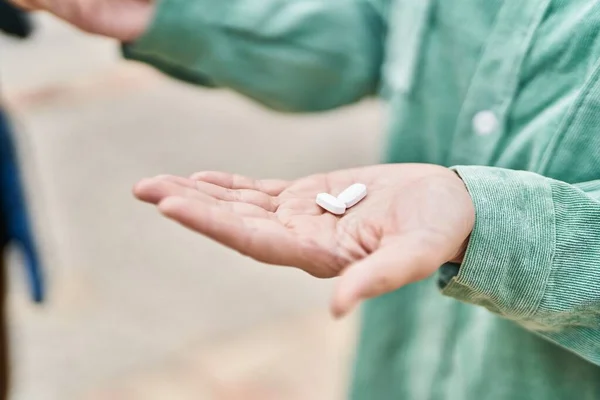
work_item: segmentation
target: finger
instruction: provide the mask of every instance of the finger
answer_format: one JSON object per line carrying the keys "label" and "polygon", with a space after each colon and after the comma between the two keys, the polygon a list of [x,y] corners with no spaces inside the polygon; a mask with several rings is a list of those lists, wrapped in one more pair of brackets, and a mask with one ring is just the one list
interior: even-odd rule
{"label": "finger", "polygon": [[337,284],[331,306],[332,314],[338,318],[343,316],[350,312],[360,301],[394,291],[410,283],[424,279],[444,263],[445,255],[429,242],[415,235],[411,237],[404,237],[390,243],[345,270]]}
{"label": "finger", "polygon": [[278,265],[297,265],[302,255],[294,236],[285,230],[281,224],[269,219],[243,218],[239,215],[219,207],[212,206],[194,199],[179,197],[170,197],[160,202],[159,209],[165,216],[178,222],[188,228],[212,239],[245,255],[266,263]]}
{"label": "finger", "polygon": [[188,187],[192,189],[196,189],[196,181],[192,180],[192,179],[174,175],[159,175],[154,178],[156,179],[160,179],[169,181],[184,186]]}
{"label": "finger", "polygon": [[197,190],[208,195],[220,200],[245,203],[251,204],[260,207],[269,212],[275,212],[277,209],[277,202],[275,198],[263,192],[249,189],[229,189],[213,184],[201,181],[196,181],[195,183]]}
{"label": "finger", "polygon": [[241,216],[245,216],[261,218],[274,218],[273,215],[262,208],[252,204],[238,202],[222,201],[199,191],[195,188],[188,187],[186,183],[182,184],[174,182],[171,178],[160,177],[151,179],[146,182],[142,181],[134,190],[135,194],[139,199],[153,204],[157,204],[164,199],[168,197],[183,197],[197,200],[211,206],[219,207],[223,209]]}
{"label": "finger", "polygon": [[145,178],[137,182],[134,186],[132,191],[135,197],[145,202],[156,203],[157,199],[153,199],[155,192],[154,186],[158,185],[160,181],[170,181],[191,188],[195,188],[195,181],[185,178],[172,175],[158,175],[153,178]]}
{"label": "finger", "polygon": [[169,179],[165,179],[164,177],[156,177],[158,178],[145,179],[141,181],[134,186],[133,193],[139,200],[150,203],[156,204],[165,198],[170,196],[189,197],[194,197],[200,200],[209,202],[216,203],[216,199],[201,193],[196,190],[195,187],[189,187],[184,184],[177,183]]}
{"label": "finger", "polygon": [[272,196],[276,196],[283,191],[288,184],[286,181],[274,179],[256,180],[241,175],[215,171],[204,171],[202,172],[198,172],[192,175],[190,179],[202,181],[224,187],[225,188],[237,190],[240,189],[247,189],[260,191]]}

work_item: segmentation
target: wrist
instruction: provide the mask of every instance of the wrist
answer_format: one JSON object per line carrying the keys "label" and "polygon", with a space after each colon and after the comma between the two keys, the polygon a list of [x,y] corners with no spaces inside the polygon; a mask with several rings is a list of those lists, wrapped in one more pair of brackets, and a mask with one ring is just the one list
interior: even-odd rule
{"label": "wrist", "polygon": [[[473,210],[473,221],[471,224],[471,228],[468,235],[464,240],[454,256],[448,261],[451,263],[462,264],[470,241],[471,235],[472,230],[474,225],[474,207],[471,202],[471,206]],[[460,182],[465,191],[468,192],[467,186],[457,171],[453,169],[451,169],[454,174]]]}
{"label": "wrist", "polygon": [[450,263],[461,264],[463,261],[469,244],[470,238],[470,234],[463,242],[456,254],[453,258],[449,260]]}

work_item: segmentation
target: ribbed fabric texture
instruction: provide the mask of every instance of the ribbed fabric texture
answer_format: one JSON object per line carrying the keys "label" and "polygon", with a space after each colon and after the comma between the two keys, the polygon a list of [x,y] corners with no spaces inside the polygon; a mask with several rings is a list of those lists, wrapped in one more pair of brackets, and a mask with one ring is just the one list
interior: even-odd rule
{"label": "ribbed fabric texture", "polygon": [[[204,81],[236,90],[272,108],[290,111],[317,111],[351,103],[379,89],[388,105],[389,129],[386,161],[435,163],[455,168],[465,182],[476,208],[476,224],[463,265],[443,265],[439,276],[369,301],[364,308],[360,339],[349,397],[354,400],[525,400],[600,399],[600,125],[600,1],[596,0],[427,0],[253,0],[209,1],[159,0],[158,14],[151,29],[139,42],[128,45],[128,56],[145,61],[189,81]],[[482,110],[495,119],[483,129],[475,118]]]}
{"label": "ribbed fabric texture", "polygon": [[[464,260],[456,278],[447,285],[443,293],[461,300],[484,306],[490,310],[513,319],[527,319],[536,311],[545,291],[555,250],[556,228],[552,192],[548,181],[531,173],[484,167],[456,167],[457,171],[465,183],[474,201],[476,212],[476,222]],[[539,268],[541,264],[548,268]]]}
{"label": "ribbed fabric texture", "polygon": [[457,171],[465,182],[475,202],[477,220],[465,259],[456,277],[443,289],[443,293],[463,301],[483,306],[491,311],[513,320],[573,351],[600,366],[600,275],[598,265],[600,254],[600,181],[588,182],[582,185],[570,185],[528,172],[486,167],[456,167]]}

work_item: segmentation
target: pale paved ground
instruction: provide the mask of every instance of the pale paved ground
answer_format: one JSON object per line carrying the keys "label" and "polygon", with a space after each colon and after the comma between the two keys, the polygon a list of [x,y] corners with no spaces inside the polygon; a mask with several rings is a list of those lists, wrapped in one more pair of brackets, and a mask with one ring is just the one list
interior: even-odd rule
{"label": "pale paved ground", "polygon": [[381,128],[377,104],[367,104],[320,116],[292,117],[272,114],[228,92],[211,92],[179,84],[138,65],[119,62],[116,48],[112,42],[81,35],[46,17],[36,40],[22,44],[0,39],[2,85],[22,131],[21,149],[27,157],[27,173],[51,278],[51,300],[39,310],[28,303],[20,268],[13,268],[11,294],[12,332],[16,368],[14,400],[205,400],[297,400],[334,400],[343,398],[354,336],[354,321],[333,322],[325,312],[332,282],[317,281],[297,271],[263,266],[191,234],[159,217],[152,208],[134,202],[129,187],[140,177],[166,172],[184,174],[203,169],[221,169],[258,176],[291,178],[312,172],[376,162]]}

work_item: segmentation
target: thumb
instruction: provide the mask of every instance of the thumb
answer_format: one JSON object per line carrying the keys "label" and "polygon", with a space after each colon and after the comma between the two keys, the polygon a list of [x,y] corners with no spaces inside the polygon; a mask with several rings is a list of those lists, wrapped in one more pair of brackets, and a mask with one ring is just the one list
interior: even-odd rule
{"label": "thumb", "polygon": [[348,267],[338,281],[331,304],[331,312],[337,318],[342,317],[351,311],[360,301],[378,296],[395,290],[407,284],[424,279],[431,275],[445,262],[451,257],[445,249],[443,240],[432,240],[422,235],[413,235],[399,238],[390,242],[362,260]]}

